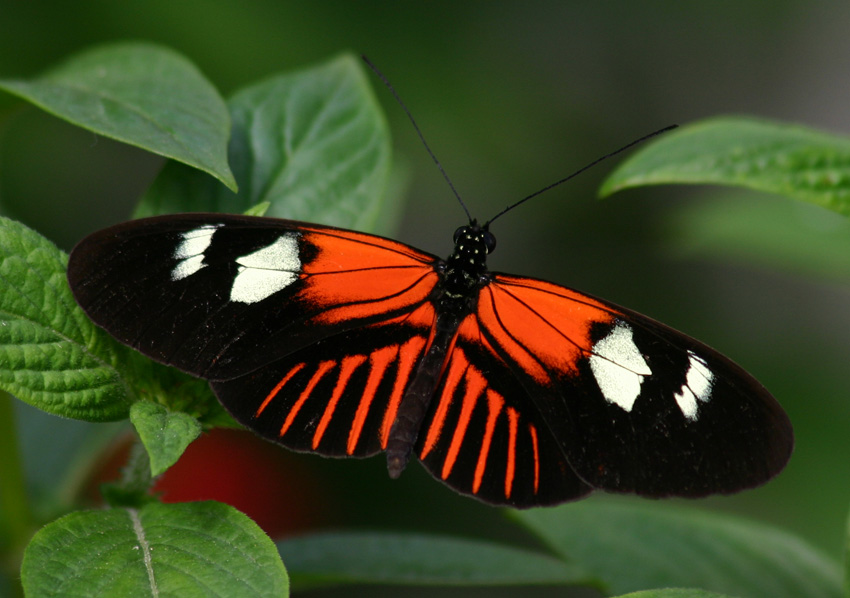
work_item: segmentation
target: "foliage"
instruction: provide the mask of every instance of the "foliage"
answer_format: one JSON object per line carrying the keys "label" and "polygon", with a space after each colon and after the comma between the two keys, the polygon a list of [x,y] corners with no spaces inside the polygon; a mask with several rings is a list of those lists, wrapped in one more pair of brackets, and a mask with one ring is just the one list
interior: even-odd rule
{"label": "foliage", "polygon": [[[130,419],[145,449],[120,482],[105,491],[109,510],[68,512],[31,534],[44,520],[27,504],[21,460],[17,454],[10,396],[0,397],[0,548],[7,578],[14,579],[20,561],[23,587],[30,596],[135,595],[234,595],[279,596],[288,593],[287,568],[295,587],[348,584],[485,585],[585,585],[638,598],[698,598],[842,595],[839,565],[789,533],[696,509],[619,501],[587,502],[511,515],[514,522],[540,539],[546,550],[444,536],[377,532],[317,534],[273,544],[253,522],[231,507],[218,503],[162,504],[148,494],[151,479],[169,468],[203,428],[225,420],[205,384],[153,363],[121,346],[88,321],[73,301],[64,276],[67,256],[47,239],[5,217],[0,222],[0,389],[50,414],[96,422]],[[268,214],[374,231],[391,227],[382,214],[393,211],[387,188],[391,156],[387,127],[358,60],[346,54],[305,71],[279,75],[235,93],[227,103],[191,62],[167,49],[143,43],[121,43],[84,52],[34,80],[0,80],[0,88],[84,128],[172,159],[141,201],[137,215],[193,210],[243,212],[264,201]],[[631,186],[667,183],[712,183],[767,190],[850,215],[846,168],[850,155],[850,141],[792,126],[748,119],[722,119],[697,123],[662,137],[625,162],[603,187],[603,194]],[[696,585],[702,589],[652,589]]]}

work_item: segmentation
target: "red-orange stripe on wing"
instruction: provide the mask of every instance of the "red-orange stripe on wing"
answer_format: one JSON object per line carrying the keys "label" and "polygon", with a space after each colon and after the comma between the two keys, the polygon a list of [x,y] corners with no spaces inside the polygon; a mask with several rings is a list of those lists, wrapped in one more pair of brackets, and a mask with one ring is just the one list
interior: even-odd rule
{"label": "red-orange stripe on wing", "polygon": [[453,355],[445,381],[444,388],[431,423],[428,429],[423,447],[420,454],[420,459],[424,460],[439,440],[453,396],[468,364],[462,351],[456,349]]}
{"label": "red-orange stripe on wing", "polygon": [[254,417],[258,417],[265,409],[271,401],[292,377],[305,367],[306,363],[299,363],[288,372],[272,390],[263,401],[256,411]]}
{"label": "red-orange stripe on wing", "polygon": [[510,498],[512,492],[515,475],[516,465],[516,443],[518,423],[518,413],[514,408],[508,407],[506,411],[508,419],[508,432],[509,430],[507,457],[507,462],[505,476],[505,497]]}
{"label": "red-orange stripe on wing", "polygon": [[444,461],[441,476],[444,479],[448,478],[459,454],[461,446],[465,437],[472,414],[477,401],[485,387],[486,382],[480,373],[469,364],[466,369],[466,387],[461,406],[461,413],[453,434],[451,442]]}
{"label": "red-orange stripe on wing", "polygon": [[326,406],[322,416],[313,436],[312,447],[314,450],[318,447],[325,432],[332,418],[340,398],[346,387],[351,376],[354,372],[367,358],[363,355],[350,355],[343,358],[340,365],[340,372],[334,389],[331,398]]}
{"label": "red-orange stripe on wing", "polygon": [[396,376],[387,407],[385,412],[380,431],[380,444],[382,448],[386,449],[390,431],[394,422],[406,387],[415,366],[418,361],[425,344],[425,339],[420,336],[415,336],[398,348],[398,363]]}
{"label": "red-orange stripe on wing", "polygon": [[290,427],[304,403],[309,397],[313,390],[320,380],[328,371],[334,367],[336,362],[332,361],[321,362],[296,402],[290,410],[279,433],[280,438],[284,436]]}
{"label": "red-orange stripe on wing", "polygon": [[373,358],[378,353],[382,354],[377,358],[378,362],[384,364],[383,368],[379,368],[371,367],[370,372],[354,417],[349,433],[346,451],[349,455],[353,454],[360,439],[365,422],[388,362],[385,361],[383,353],[388,352],[391,354],[395,354],[395,347],[387,347],[372,354]]}
{"label": "red-orange stripe on wing", "polygon": [[529,424],[529,430],[532,442],[534,470],[534,493],[537,494],[539,487],[539,463],[538,440],[536,428],[531,424]]}
{"label": "red-orange stripe on wing", "polygon": [[485,431],[476,466],[472,488],[473,493],[477,493],[480,487],[486,468],[488,455],[490,450],[497,419],[502,410],[505,401],[502,396],[488,388],[486,394],[488,409],[488,415],[485,427]]}

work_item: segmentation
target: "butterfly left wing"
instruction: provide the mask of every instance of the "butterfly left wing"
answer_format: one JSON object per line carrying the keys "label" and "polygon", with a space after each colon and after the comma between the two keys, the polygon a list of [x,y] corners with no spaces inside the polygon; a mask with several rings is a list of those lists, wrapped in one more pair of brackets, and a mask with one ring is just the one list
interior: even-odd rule
{"label": "butterfly left wing", "polygon": [[76,246],[69,259],[68,278],[76,300],[92,319],[118,339],[157,360],[208,380],[236,378],[327,337],[410,312],[427,301],[439,277],[433,267],[438,258],[391,240],[352,231],[293,221],[220,214],[188,214],[149,218],[120,224],[91,235]]}
{"label": "butterfly left wing", "polygon": [[532,401],[528,409],[537,411],[575,474],[589,486],[614,492],[627,492],[656,497],[673,495],[694,497],[732,492],[764,483],[784,467],[793,449],[793,432],[786,414],[772,396],[744,370],[709,347],[635,312],[548,282],[493,273],[491,282],[481,290],[476,317],[483,337],[513,373]]}

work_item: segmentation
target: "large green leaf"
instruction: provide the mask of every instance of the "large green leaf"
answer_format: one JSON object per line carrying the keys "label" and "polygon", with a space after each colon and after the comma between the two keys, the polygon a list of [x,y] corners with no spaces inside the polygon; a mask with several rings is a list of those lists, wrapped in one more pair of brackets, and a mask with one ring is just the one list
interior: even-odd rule
{"label": "large green leaf", "polygon": [[370,533],[328,533],[281,541],[277,545],[295,584],[300,587],[342,584],[451,585],[594,585],[594,580],[585,572],[575,566],[538,552],[483,541],[412,534]]}
{"label": "large green leaf", "polygon": [[117,359],[129,353],[91,323],[75,302],[65,277],[67,256],[46,239],[20,223],[0,217],[0,355],[0,384],[4,390],[41,409],[62,416],[93,421],[104,421],[125,418],[134,396],[117,371],[114,361],[104,357],[110,355]]}
{"label": "large green leaf", "polygon": [[21,573],[24,588],[28,596],[43,598],[68,598],[96,596],[137,597],[149,596],[190,598],[267,596],[276,598],[288,595],[288,578],[273,543],[253,521],[230,506],[214,502],[168,504],[152,503],[140,509],[115,509],[72,513],[42,528],[33,538],[25,552]]}
{"label": "large green leaf", "polygon": [[298,72],[276,76],[238,92],[229,102],[233,123],[229,155],[239,188],[238,195],[178,164],[169,164],[143,199],[136,216],[187,211],[209,211],[241,213],[261,202],[271,202],[266,215],[370,230],[378,220],[390,167],[390,144],[387,126],[358,60],[348,54],[318,66]]}
{"label": "large green leaf", "polygon": [[62,64],[31,80],[0,80],[0,89],[16,95],[65,120],[97,133],[179,161],[210,174],[235,190],[235,182],[227,162],[227,142],[230,131],[230,119],[225,103],[213,86],[191,62],[172,50],[148,43],[124,42],[97,47],[73,56]]}
{"label": "large green leaf", "polygon": [[625,188],[647,185],[668,184],[717,184],[738,186],[784,195],[825,207],[850,216],[850,139],[829,134],[799,126],[747,118],[724,117],[698,122],[662,136],[635,154],[608,177],[600,192],[603,197]]}
{"label": "large green leaf", "polygon": [[614,500],[589,500],[549,509],[537,509],[514,513],[515,518],[527,526],[558,554],[584,567],[606,583],[611,592],[618,593],[664,587],[695,587],[745,598],[836,598],[841,595],[840,569],[837,564],[797,537],[770,527],[730,516],[659,502],[652,503]]}

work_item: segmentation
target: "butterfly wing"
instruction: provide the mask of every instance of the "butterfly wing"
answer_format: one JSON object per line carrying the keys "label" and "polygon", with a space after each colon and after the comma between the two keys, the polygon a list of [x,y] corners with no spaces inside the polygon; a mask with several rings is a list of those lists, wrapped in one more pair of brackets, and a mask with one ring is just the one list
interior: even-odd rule
{"label": "butterfly wing", "polygon": [[732,492],[764,483],[784,467],[794,446],[790,420],[772,396],[743,369],[708,347],[649,318],[607,302],[543,281],[494,273],[491,283],[482,290],[476,314],[478,327],[487,345],[509,368],[530,399],[523,409],[537,411],[538,435],[548,435],[580,479],[593,488],[658,497],[671,495],[692,497]]}
{"label": "butterfly wing", "polygon": [[352,231],[292,221],[219,214],[190,214],[137,220],[111,227],[88,237],[75,248],[69,260],[68,278],[76,299],[92,319],[118,339],[157,360],[209,380],[224,380],[238,377],[328,337],[410,312],[427,301],[439,277],[433,268],[437,258],[391,240]]}
{"label": "butterfly wing", "polygon": [[429,303],[424,303],[411,313],[347,331],[319,341],[310,346],[237,378],[212,382],[211,386],[222,403],[240,422],[268,439],[294,450],[315,453],[332,457],[366,457],[386,449],[390,431],[406,389],[427,346],[435,317],[434,307]]}
{"label": "butterfly wing", "polygon": [[432,475],[457,491],[492,504],[523,508],[548,505],[577,499],[591,492],[592,488],[577,476],[546,419],[551,413],[539,408],[530,393],[537,389],[525,387],[483,334],[476,314],[470,314],[460,324],[455,342],[448,355],[442,376],[419,435],[414,452]]}

